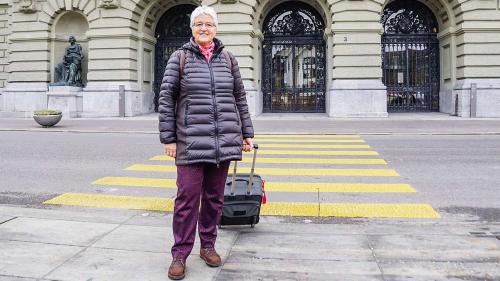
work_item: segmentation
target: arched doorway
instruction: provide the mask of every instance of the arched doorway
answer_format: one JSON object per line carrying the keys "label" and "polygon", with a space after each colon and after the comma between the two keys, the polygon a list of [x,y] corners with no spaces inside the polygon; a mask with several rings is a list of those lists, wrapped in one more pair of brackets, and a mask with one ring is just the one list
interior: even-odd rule
{"label": "arched doorway", "polygon": [[381,20],[384,27],[384,33],[382,37],[382,59],[383,81],[387,88],[387,107],[389,112],[414,111],[439,111],[439,43],[437,38],[438,26],[436,18],[430,9],[420,2],[413,0],[397,0],[387,5],[385,9]]}
{"label": "arched doorway", "polygon": [[155,30],[155,36],[157,40],[155,47],[155,74],[154,85],[155,101],[154,99],[156,113],[158,110],[159,92],[166,64],[172,53],[181,47],[184,43],[188,42],[191,36],[190,19],[190,14],[197,6],[186,4],[178,5],[166,11],[159,20]]}
{"label": "arched doorway", "polygon": [[272,9],[264,21],[263,30],[264,37],[263,46],[263,85],[264,105],[263,112],[325,112],[325,95],[326,91],[325,78],[326,44],[323,38],[324,32],[324,22],[319,13],[307,4],[300,2],[285,2]]}

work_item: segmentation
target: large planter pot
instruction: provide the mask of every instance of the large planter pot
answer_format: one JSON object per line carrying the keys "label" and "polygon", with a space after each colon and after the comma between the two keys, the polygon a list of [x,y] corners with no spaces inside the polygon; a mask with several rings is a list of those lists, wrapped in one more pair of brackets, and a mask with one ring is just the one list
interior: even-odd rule
{"label": "large planter pot", "polygon": [[62,116],[62,114],[58,114],[60,115],[33,115],[34,120],[40,125],[44,127],[50,127],[55,125],[61,120]]}

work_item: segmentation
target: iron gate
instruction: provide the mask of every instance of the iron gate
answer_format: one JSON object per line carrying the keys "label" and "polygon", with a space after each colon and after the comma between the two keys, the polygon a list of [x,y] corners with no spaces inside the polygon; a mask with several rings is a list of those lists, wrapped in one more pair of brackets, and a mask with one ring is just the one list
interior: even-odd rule
{"label": "iron gate", "polygon": [[274,8],[266,19],[264,26],[263,59],[263,76],[264,112],[325,112],[325,95],[326,91],[325,78],[326,44],[323,38],[324,26],[322,19],[317,12],[307,5],[300,2],[294,2],[293,5],[287,2]]}
{"label": "iron gate", "polygon": [[155,111],[158,112],[158,104],[160,88],[166,65],[172,53],[179,49],[183,44],[189,41],[191,36],[190,21],[190,13],[197,7],[192,5],[178,5],[168,11],[162,16],[157,25],[155,33],[156,34],[157,42],[155,46],[155,70],[154,89],[155,97],[154,101],[155,105]]}
{"label": "iron gate", "polygon": [[417,1],[400,0],[389,4],[385,10],[382,19],[385,33],[382,37],[382,58],[383,81],[387,88],[387,107],[389,112],[402,111],[435,111],[439,109],[439,45],[437,37],[437,22],[431,11],[424,5]]}

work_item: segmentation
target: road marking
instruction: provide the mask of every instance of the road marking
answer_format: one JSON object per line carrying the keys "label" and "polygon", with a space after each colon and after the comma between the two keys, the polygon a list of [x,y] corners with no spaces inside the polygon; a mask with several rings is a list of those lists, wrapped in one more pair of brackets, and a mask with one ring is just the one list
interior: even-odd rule
{"label": "road marking", "polygon": [[[331,193],[412,193],[417,192],[409,184],[385,183],[378,184],[370,183],[321,183],[303,182],[299,183],[295,182],[278,182],[266,181],[265,186],[266,191],[271,192],[310,192]],[[172,179],[148,178],[124,177],[105,177],[93,182],[92,184],[97,185],[127,186],[134,187],[142,187],[165,188],[176,189],[176,180]]]}
{"label": "road marking", "polygon": [[330,138],[334,139],[339,138],[360,138],[360,135],[356,134],[331,135],[325,134],[257,134],[256,133],[255,138],[263,137],[261,138],[279,138],[294,139],[298,139],[302,138],[303,139],[326,138]]}
{"label": "road marking", "polygon": [[265,190],[272,192],[310,192],[331,193],[408,193],[412,193],[417,192],[408,184],[394,184],[352,183],[328,183],[286,182],[271,182],[265,181]]}
{"label": "road marking", "polygon": [[100,207],[109,208],[136,209],[156,211],[173,211],[174,203],[174,199],[168,198],[138,197],[95,194],[66,193],[44,202],[43,204],[71,205],[74,206]]}
{"label": "road marking", "polygon": [[282,143],[274,144],[269,144],[263,143],[265,144],[259,144],[259,148],[310,148],[339,149],[367,149],[371,147],[368,145],[330,145],[308,144],[280,144]]}
{"label": "road marking", "polygon": [[264,143],[365,143],[365,141],[360,139],[355,140],[347,139],[335,139],[327,140],[323,139],[319,140],[309,139],[294,139],[296,138],[288,139],[272,139],[260,138],[256,138],[255,137],[254,142],[259,144]]}
{"label": "road marking", "polygon": [[[262,175],[273,175],[296,176],[383,176],[394,177],[399,175],[395,170],[391,169],[298,169],[276,168],[256,168],[255,173]],[[153,165],[137,164],[124,169],[131,171],[167,172],[176,172],[176,167],[172,165]],[[250,168],[245,167],[238,169],[238,173],[250,173]]]}
{"label": "road marking", "polygon": [[262,215],[284,216],[308,216],[331,217],[348,217],[353,218],[357,217],[374,218],[440,218],[439,214],[428,204],[371,204],[349,203],[304,203],[298,202],[294,203],[282,202],[274,202],[263,205],[261,212]]}
{"label": "road marking", "polygon": [[[440,218],[439,214],[428,204],[389,204],[329,203],[314,203],[296,202],[292,203],[284,202],[269,202],[263,205],[262,204],[261,215],[286,216],[305,216],[338,217],[403,218]],[[93,194],[66,193],[44,202],[46,204],[112,208],[134,209],[173,212],[174,200],[170,198],[139,197]]]}
{"label": "road marking", "polygon": [[[330,156],[333,155],[354,155],[358,156],[363,155],[363,156],[374,155],[379,155],[378,152],[374,151],[363,150],[359,151],[355,150],[353,151],[331,150],[273,150],[259,149],[258,152],[259,155],[326,155]],[[253,150],[252,152],[244,152],[244,154],[253,154]]]}
{"label": "road marking", "polygon": [[[347,158],[283,158],[272,158],[258,157],[258,163],[279,164],[329,164],[336,165],[334,164],[353,165],[387,165],[386,161],[382,159],[368,158],[361,159]],[[150,160],[157,161],[169,161],[174,162],[173,158],[165,155],[160,155],[150,158]],[[245,157],[241,162],[246,163],[251,163],[253,159]]]}

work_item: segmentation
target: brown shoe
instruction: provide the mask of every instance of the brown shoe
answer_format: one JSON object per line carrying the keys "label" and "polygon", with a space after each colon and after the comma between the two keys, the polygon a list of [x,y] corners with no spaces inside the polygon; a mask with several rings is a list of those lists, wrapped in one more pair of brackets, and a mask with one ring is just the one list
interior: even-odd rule
{"label": "brown shoe", "polygon": [[185,276],[185,261],[184,261],[181,259],[176,259],[174,258],[169,268],[168,273],[168,277],[173,280],[180,280],[184,278]]}
{"label": "brown shoe", "polygon": [[200,257],[204,260],[206,264],[212,267],[219,267],[221,264],[221,259],[219,255],[217,253],[214,248],[201,248],[200,251]]}

